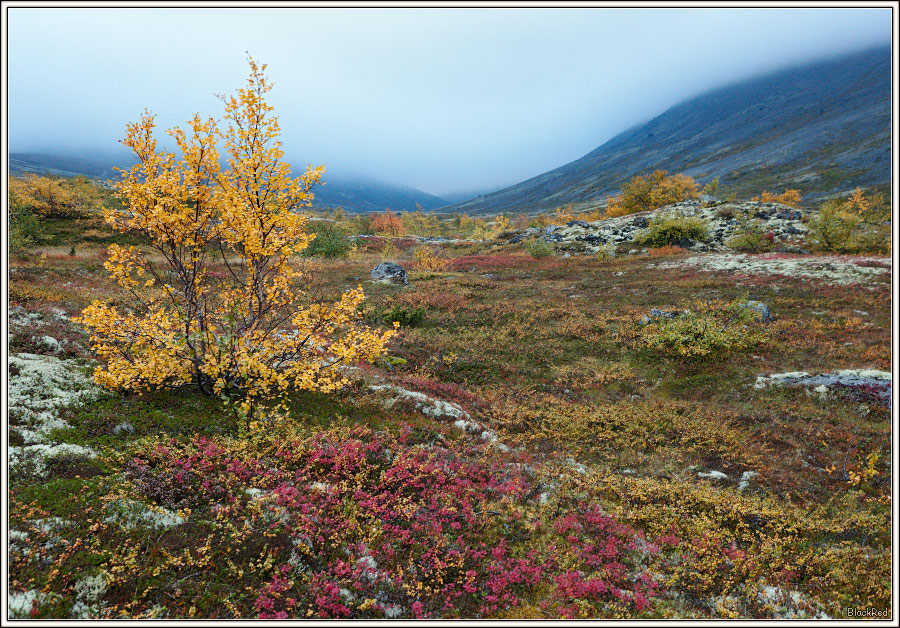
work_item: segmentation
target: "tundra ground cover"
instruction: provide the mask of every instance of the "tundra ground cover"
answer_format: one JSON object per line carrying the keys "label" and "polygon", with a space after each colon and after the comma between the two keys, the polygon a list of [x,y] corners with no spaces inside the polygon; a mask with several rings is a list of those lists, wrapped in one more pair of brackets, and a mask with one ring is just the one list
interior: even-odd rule
{"label": "tundra ground cover", "polygon": [[[78,406],[84,379],[58,380],[72,399],[36,424],[27,412],[11,412],[9,442],[19,452],[10,479],[10,609],[21,617],[498,617],[841,617],[844,609],[890,606],[890,412],[881,397],[862,389],[813,392],[798,388],[754,385],[761,374],[890,368],[890,273],[855,273],[850,283],[829,283],[826,266],[819,278],[687,265],[666,268],[666,255],[633,255],[605,260],[584,256],[535,258],[515,245],[444,244],[434,257],[449,260],[445,268],[413,270],[408,288],[364,282],[368,304],[379,312],[424,309],[422,320],[398,330],[387,361],[352,372],[357,383],[332,397],[310,391],[291,396],[291,421],[265,433],[247,433],[216,401],[184,392],[106,393]],[[84,331],[66,321],[94,299],[123,297],[102,269],[102,245],[123,237],[94,222],[48,220],[49,245],[10,259],[10,351],[79,368],[90,367]],[[661,353],[637,341],[638,321],[652,308],[683,311],[699,301],[730,302],[743,297],[766,303],[774,315],[763,342],[712,361]],[[315,293],[327,299],[357,285],[382,258],[377,247],[334,259],[315,260]],[[416,397],[373,387],[375,381],[453,404],[468,416],[424,412]],[[414,269],[415,247],[396,247],[396,261]],[[11,386],[25,386],[29,369],[10,367]],[[686,258],[672,250],[672,264]]]}

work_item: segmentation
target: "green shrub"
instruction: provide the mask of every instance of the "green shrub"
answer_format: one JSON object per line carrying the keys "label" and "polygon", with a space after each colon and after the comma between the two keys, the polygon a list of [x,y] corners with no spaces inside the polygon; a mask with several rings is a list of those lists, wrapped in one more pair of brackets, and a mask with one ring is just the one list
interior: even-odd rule
{"label": "green shrub", "polygon": [[307,248],[301,252],[304,257],[316,256],[330,258],[345,257],[350,249],[350,245],[342,229],[333,223],[322,221],[312,221],[308,223],[309,231],[317,235]]}
{"label": "green shrub", "polygon": [[426,311],[424,307],[409,308],[396,304],[390,308],[380,308],[378,305],[370,304],[361,309],[363,315],[366,320],[372,323],[379,323],[387,325],[391,325],[396,322],[402,327],[413,327],[422,323],[425,319]]}
{"label": "green shrub", "polygon": [[717,215],[721,218],[726,219],[735,218],[735,208],[730,205],[724,205],[717,210]]}
{"label": "green shrub", "polygon": [[598,261],[606,261],[616,258],[616,253],[615,246],[611,244],[600,245],[595,255],[595,256]]}
{"label": "green shrub", "polygon": [[540,239],[534,239],[525,244],[525,248],[533,258],[541,258],[549,256],[554,253],[554,248],[546,242]]}
{"label": "green shrub", "polygon": [[812,246],[818,250],[832,252],[867,252],[886,253],[890,251],[890,208],[884,201],[883,194],[874,194],[868,197],[858,188],[856,193],[845,199],[834,199],[823,204],[817,214],[810,219],[808,240]]}
{"label": "green shrub", "polygon": [[765,341],[767,337],[765,329],[760,326],[758,312],[752,308],[746,307],[746,300],[740,300],[729,302],[700,302],[673,318],[656,317],[641,327],[639,334],[642,344],[649,349],[663,354],[696,359],[719,359],[732,352],[745,350]]}
{"label": "green shrub", "polygon": [[9,195],[8,232],[8,245],[10,252],[18,253],[24,250],[39,239],[41,229],[38,219],[30,209],[20,202],[16,195],[10,190]]}
{"label": "green shrub", "polygon": [[706,221],[697,217],[687,217],[675,214],[658,215],[652,220],[649,226],[636,234],[633,240],[635,244],[648,246],[656,248],[672,245],[679,245],[685,240],[694,240],[704,242],[708,240],[708,229]]}
{"label": "green shrub", "polygon": [[418,325],[424,320],[426,311],[424,307],[417,307],[413,309],[407,308],[396,304],[393,308],[382,314],[382,318],[385,323],[390,323],[399,322],[401,327],[412,327]]}
{"label": "green shrub", "polygon": [[833,200],[822,205],[818,213],[810,219],[808,224],[809,230],[808,240],[817,250],[832,252],[845,252],[851,249],[851,241],[860,221],[857,216],[845,210],[843,202],[838,200]]}
{"label": "green shrub", "polygon": [[756,253],[768,251],[772,249],[774,244],[774,235],[770,232],[764,231],[758,220],[751,220],[745,213],[740,220],[740,224],[734,235],[727,240],[725,244],[730,248],[738,251]]}

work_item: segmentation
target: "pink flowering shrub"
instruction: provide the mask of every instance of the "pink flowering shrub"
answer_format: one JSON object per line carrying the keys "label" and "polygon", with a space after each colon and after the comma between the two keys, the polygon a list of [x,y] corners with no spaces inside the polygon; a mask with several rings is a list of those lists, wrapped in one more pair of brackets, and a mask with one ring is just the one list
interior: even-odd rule
{"label": "pink flowering shrub", "polygon": [[[397,436],[356,427],[344,433],[333,430],[291,440],[268,435],[246,447],[201,438],[185,444],[171,442],[147,444],[125,467],[132,489],[161,506],[192,509],[194,517],[215,519],[219,533],[240,529],[244,545],[252,545],[249,529],[265,539],[265,568],[247,589],[253,592],[246,602],[260,618],[496,617],[522,605],[558,616],[635,615],[649,609],[659,590],[641,562],[659,549],[588,502],[573,501],[565,513],[537,501],[542,487],[525,465],[512,463],[484,443],[440,441],[427,445],[408,427]],[[235,546],[235,540],[223,537],[215,546]]]}

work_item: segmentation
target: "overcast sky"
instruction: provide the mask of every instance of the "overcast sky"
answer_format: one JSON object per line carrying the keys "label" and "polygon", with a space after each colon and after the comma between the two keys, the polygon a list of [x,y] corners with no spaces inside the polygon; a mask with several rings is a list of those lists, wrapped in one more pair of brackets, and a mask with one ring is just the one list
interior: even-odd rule
{"label": "overcast sky", "polygon": [[269,99],[280,119],[286,153],[294,165],[325,164],[327,176],[360,174],[437,194],[487,190],[515,183],[581,157],[618,133],[697,93],[769,70],[892,41],[890,9],[328,9],[199,9],[11,8],[8,13],[9,149],[13,152],[115,152],[128,122],[137,120],[145,107],[157,114],[161,129],[182,123],[196,112],[221,118],[222,108],[214,93],[229,93],[242,86],[248,72],[245,50],[266,64],[275,87]]}

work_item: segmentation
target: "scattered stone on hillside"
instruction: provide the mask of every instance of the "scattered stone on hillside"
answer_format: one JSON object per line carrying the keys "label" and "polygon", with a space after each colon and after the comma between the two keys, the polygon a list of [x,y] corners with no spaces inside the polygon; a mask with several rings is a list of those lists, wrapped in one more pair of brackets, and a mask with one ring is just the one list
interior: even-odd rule
{"label": "scattered stone on hillside", "polygon": [[639,231],[647,228],[654,217],[661,213],[701,218],[707,222],[710,239],[706,243],[692,240],[679,243],[682,247],[700,252],[727,250],[726,242],[741,229],[741,222],[736,217],[745,215],[756,221],[764,232],[773,232],[773,242],[783,248],[801,243],[809,229],[802,221],[812,212],[775,203],[765,203],[753,201],[728,203],[706,204],[700,199],[679,202],[660,209],[590,222],[583,220],[571,220],[563,226],[551,225],[538,229],[530,228],[512,237],[509,243],[518,243],[530,236],[536,235],[548,242],[576,245],[595,253],[604,245],[625,245],[631,243]]}
{"label": "scattered stone on hillside", "polygon": [[508,242],[513,244],[518,243],[529,237],[533,236],[540,233],[540,229],[535,227],[531,227],[520,233],[512,237]]}
{"label": "scattered stone on hillside", "polygon": [[46,347],[49,352],[54,353],[59,353],[61,346],[60,341],[55,338],[51,336],[43,336],[38,339]]}
{"label": "scattered stone on hillside", "polygon": [[742,305],[743,308],[755,310],[759,315],[759,320],[762,322],[769,322],[773,319],[770,310],[766,304],[752,300],[747,300]]}
{"label": "scattered stone on hillside", "polygon": [[116,435],[125,434],[132,434],[136,431],[134,427],[129,421],[125,420],[116,425],[113,429],[113,433]]}
{"label": "scattered stone on hillside", "polygon": [[664,269],[675,268],[692,269],[713,272],[732,272],[744,275],[777,275],[793,277],[804,277],[818,280],[835,285],[861,283],[891,272],[891,263],[889,259],[877,257],[799,256],[779,254],[754,255],[730,253],[715,253],[717,254],[695,256],[656,263],[655,267]]}
{"label": "scattered stone on hillside", "polygon": [[759,590],[757,601],[762,605],[771,609],[774,616],[778,619],[831,619],[831,617],[814,602],[796,590],[788,590],[769,585],[762,585]]}
{"label": "scattered stone on hillside", "polygon": [[758,473],[753,471],[745,471],[742,475],[738,487],[739,490],[744,490],[749,487],[749,481],[754,477],[758,475]]}
{"label": "scattered stone on hillside", "polygon": [[839,370],[833,373],[822,373],[814,375],[803,371],[758,376],[754,385],[755,389],[763,389],[772,385],[803,386],[823,395],[827,395],[830,390],[841,389],[862,399],[869,398],[887,404],[890,408],[892,388],[892,373],[870,369],[856,369],[854,370]]}
{"label": "scattered stone on hillside", "polygon": [[509,447],[500,441],[497,434],[471,418],[470,414],[464,411],[458,404],[433,398],[420,392],[412,391],[390,384],[372,384],[367,387],[376,392],[386,391],[397,394],[384,402],[385,407],[389,408],[399,401],[411,401],[417,410],[427,416],[437,419],[449,419],[454,420],[453,425],[469,434],[478,436],[502,451],[508,451]]}
{"label": "scattered stone on hillside", "polygon": [[409,400],[413,402],[417,410],[428,416],[434,418],[447,417],[459,420],[468,420],[471,416],[461,408],[458,404],[433,398],[419,392],[407,390],[400,387],[388,384],[370,385],[369,389],[375,391],[389,391],[397,395],[387,402],[385,406],[389,407],[399,400]]}
{"label": "scattered stone on hillside", "polygon": [[385,282],[397,285],[409,285],[405,269],[400,265],[393,262],[382,262],[371,271],[371,280]]}
{"label": "scattered stone on hillside", "polygon": [[642,326],[646,325],[653,319],[658,319],[663,318],[670,319],[674,319],[683,314],[683,311],[678,311],[672,312],[651,308],[649,315],[646,315],[637,323]]}

